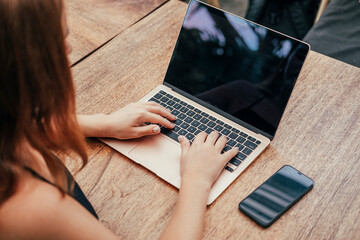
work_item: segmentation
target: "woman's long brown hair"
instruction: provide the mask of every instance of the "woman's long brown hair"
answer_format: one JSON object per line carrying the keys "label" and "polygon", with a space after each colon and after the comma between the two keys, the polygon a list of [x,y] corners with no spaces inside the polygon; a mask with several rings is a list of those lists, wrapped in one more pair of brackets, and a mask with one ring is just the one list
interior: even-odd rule
{"label": "woman's long brown hair", "polygon": [[26,141],[43,156],[50,171],[54,177],[55,183],[63,193],[68,189],[63,165],[58,163],[51,152],[73,150],[81,156],[84,165],[87,161],[84,138],[77,122],[75,111],[75,96],[73,83],[65,48],[65,36],[62,22],[64,8],[62,0],[0,0],[0,205],[10,197],[16,190],[20,171],[24,167],[24,163],[16,154],[21,142]]}

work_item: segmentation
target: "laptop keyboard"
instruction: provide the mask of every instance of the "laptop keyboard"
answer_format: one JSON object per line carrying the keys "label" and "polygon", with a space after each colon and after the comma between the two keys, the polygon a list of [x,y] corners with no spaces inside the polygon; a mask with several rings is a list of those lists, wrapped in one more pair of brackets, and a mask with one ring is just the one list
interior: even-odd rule
{"label": "laptop keyboard", "polygon": [[261,142],[255,138],[241,131],[206,113],[183,101],[162,90],[161,90],[153,96],[149,101],[153,101],[170,110],[172,114],[176,116],[175,127],[174,129],[168,129],[161,126],[161,132],[171,138],[177,141],[180,135],[185,136],[192,143],[197,134],[203,131],[209,134],[213,131],[217,131],[220,135],[225,135],[228,140],[223,152],[227,151],[234,147],[239,148],[239,153],[232,159],[228,163],[224,168],[232,173],[256,148]]}

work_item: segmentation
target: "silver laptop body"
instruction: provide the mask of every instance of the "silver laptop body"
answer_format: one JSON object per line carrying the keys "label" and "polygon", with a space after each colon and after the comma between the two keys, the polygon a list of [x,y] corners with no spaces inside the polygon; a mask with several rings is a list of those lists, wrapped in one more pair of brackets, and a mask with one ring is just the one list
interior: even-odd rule
{"label": "silver laptop body", "polygon": [[192,141],[197,134],[202,131],[208,132],[217,131],[228,138],[228,143],[224,150],[228,150],[232,147],[239,147],[239,154],[227,164],[218,179],[212,187],[208,201],[210,205],[266,148],[273,138],[307,54],[310,47],[305,43],[195,0],[191,0],[189,5],[163,84],[158,86],[142,98],[138,102],[154,101],[171,110],[177,117],[175,129],[171,131],[163,128],[161,134],[133,140],[101,139],[106,144],[153,172],[161,178],[176,187],[180,189],[180,162],[181,150],[176,136],[183,135]]}

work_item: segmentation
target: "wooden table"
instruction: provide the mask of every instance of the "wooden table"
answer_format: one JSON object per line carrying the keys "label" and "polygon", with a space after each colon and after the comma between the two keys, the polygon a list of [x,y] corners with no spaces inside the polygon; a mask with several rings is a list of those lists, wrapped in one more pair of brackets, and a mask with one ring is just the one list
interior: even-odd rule
{"label": "wooden table", "polygon": [[69,57],[72,64],[74,64],[91,53],[96,50],[119,33],[144,17],[165,2],[167,0],[123,0],[119,1],[99,0],[65,0],[67,12],[67,24],[71,34],[69,36],[69,41],[73,47],[73,51]]}
{"label": "wooden table", "polygon": [[[360,231],[360,100],[360,69],[314,52],[310,52],[277,133],[270,146],[207,210],[204,239],[359,239]],[[137,23],[127,28],[100,49],[74,67],[73,71],[76,87],[78,112],[82,114],[109,113],[127,104],[138,100],[154,87],[162,82],[186,9],[186,4],[176,0],[170,0]],[[95,139],[88,139],[89,164],[75,177],[100,216],[100,221],[123,239],[157,239],[169,220],[177,200],[178,190],[160,179],[147,170]],[[267,230],[262,229],[237,210],[238,203],[284,164],[292,165],[315,180],[315,188]],[[76,165],[69,156],[66,160],[67,165],[73,172]]]}

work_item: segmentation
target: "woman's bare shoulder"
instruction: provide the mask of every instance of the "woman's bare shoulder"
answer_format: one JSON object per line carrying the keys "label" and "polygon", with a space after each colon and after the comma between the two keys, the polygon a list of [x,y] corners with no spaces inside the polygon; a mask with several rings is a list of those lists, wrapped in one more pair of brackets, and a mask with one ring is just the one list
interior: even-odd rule
{"label": "woman's bare shoulder", "polygon": [[44,183],[25,174],[25,176],[20,177],[18,185],[15,194],[10,197],[7,201],[0,206],[0,237],[5,234],[5,236],[11,236],[16,239],[20,239],[26,236],[30,237],[43,227],[52,227],[44,223],[48,219],[52,217],[51,213],[56,210],[56,204],[60,203],[62,197],[60,192],[54,187],[44,182]]}
{"label": "woman's bare shoulder", "polygon": [[100,236],[116,237],[73,198],[67,195],[62,195],[58,189],[51,185],[29,176],[25,176],[20,179],[16,193],[0,206],[0,239],[18,239],[61,238],[83,238],[94,239]]}

